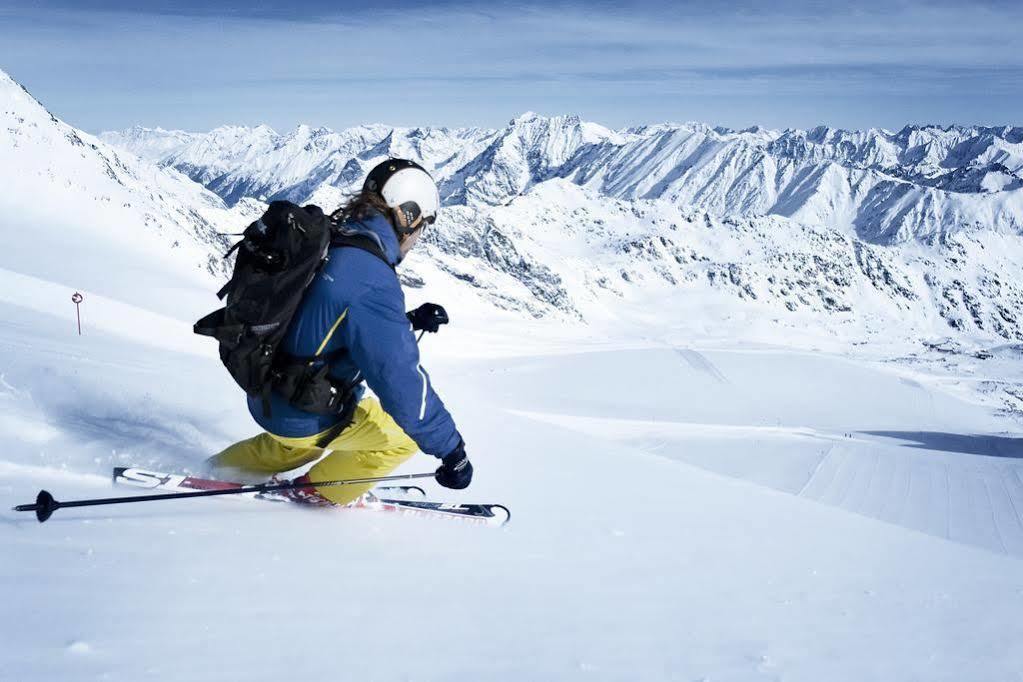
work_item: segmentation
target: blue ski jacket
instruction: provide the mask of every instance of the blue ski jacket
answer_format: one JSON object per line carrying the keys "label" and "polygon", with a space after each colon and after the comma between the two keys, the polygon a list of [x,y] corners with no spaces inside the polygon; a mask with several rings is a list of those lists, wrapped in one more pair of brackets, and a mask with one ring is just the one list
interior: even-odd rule
{"label": "blue ski jacket", "polygon": [[[286,353],[301,357],[322,356],[331,376],[350,384],[363,379],[378,397],[384,409],[418,445],[423,452],[439,457],[449,454],[461,440],[453,419],[434,390],[427,373],[421,366],[416,338],[406,315],[404,295],[393,267],[400,261],[398,240],[389,220],[377,212],[369,218],[344,224],[345,230],[366,235],[377,241],[389,263],[362,249],[341,246],[329,249],[327,260],[307,290],[289,328],[281,347]],[[290,405],[280,394],[274,393],[270,397],[271,417],[264,417],[261,399],[257,396],[248,398],[249,411],[258,424],[267,431],[283,437],[306,437],[326,431],[337,423],[337,416],[308,413]],[[365,389],[361,382],[357,390],[360,398]]]}

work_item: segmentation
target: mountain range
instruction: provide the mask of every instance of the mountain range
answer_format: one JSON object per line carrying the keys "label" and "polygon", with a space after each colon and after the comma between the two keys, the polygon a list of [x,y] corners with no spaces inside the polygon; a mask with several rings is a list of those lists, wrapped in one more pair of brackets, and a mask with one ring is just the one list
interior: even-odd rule
{"label": "mountain range", "polygon": [[468,285],[496,306],[541,317],[553,314],[589,321],[625,314],[634,298],[662,308],[668,321],[706,314],[706,302],[722,295],[727,302],[708,324],[741,334],[750,315],[802,331],[811,328],[853,338],[953,338],[983,342],[1023,339],[1023,290],[1016,276],[1023,248],[1023,127],[908,126],[899,131],[725,129],[692,123],[613,130],[572,116],[546,117],[527,112],[499,130],[476,128],[398,128],[375,124],[340,131],[304,126],[282,135],[267,127],[223,127],[204,134],[137,127],[100,138],[194,179],[228,202],[279,199],[335,206],[359,186],[367,170],[387,156],[413,157],[434,172],[442,191],[442,219],[426,239],[427,258],[411,259],[403,278],[414,287],[443,275]]}
{"label": "mountain range", "polygon": [[607,197],[626,200],[657,199],[722,217],[739,218],[776,215],[807,223],[835,227],[872,243],[892,244],[915,240],[931,242],[952,233],[979,229],[1014,234],[1023,233],[1023,127],[908,126],[897,132],[882,130],[850,131],[828,128],[776,131],[754,128],[738,131],[695,123],[638,127],[617,131],[571,116],[545,117],[527,112],[499,130],[472,128],[393,128],[376,124],[339,131],[303,126],[282,135],[265,126],[255,128],[221,127],[203,135],[141,128],[100,135],[104,140],[191,176],[231,203],[245,196],[302,201],[322,186],[351,191],[376,159],[390,155],[414,158],[433,170],[440,182],[445,205],[494,206],[504,204],[544,181],[561,177]]}
{"label": "mountain range", "polygon": [[[149,281],[148,258],[207,288],[225,276],[229,264],[220,258],[231,238],[274,197],[335,207],[359,184],[367,169],[389,155],[415,158],[434,171],[444,194],[440,219],[400,270],[410,290],[449,291],[466,305],[506,311],[509,315],[635,328],[638,335],[695,334],[812,344],[824,337],[846,343],[901,341],[962,344],[973,348],[1023,339],[1023,290],[1017,273],[1023,258],[1020,128],[923,127],[886,132],[728,130],[692,124],[613,130],[572,117],[520,116],[502,130],[364,126],[338,132],[304,126],[282,136],[265,126],[196,133],[139,128],[93,137],[58,120],[6,74],[0,80],[0,154],[4,211],[36,229],[9,231],[3,268],[101,292],[104,281],[131,277],[139,296],[182,289],[162,275]],[[88,253],[114,253],[120,268]]]}

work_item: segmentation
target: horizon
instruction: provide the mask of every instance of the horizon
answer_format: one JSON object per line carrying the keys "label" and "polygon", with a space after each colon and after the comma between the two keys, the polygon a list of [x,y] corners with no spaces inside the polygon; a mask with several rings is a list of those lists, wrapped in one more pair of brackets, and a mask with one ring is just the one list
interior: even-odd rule
{"label": "horizon", "polygon": [[369,8],[316,0],[268,0],[254,10],[220,2],[126,2],[119,0],[14,0],[0,9],[0,65],[63,119],[89,133],[142,127],[205,132],[222,125],[268,125],[275,130],[293,129],[304,120],[337,130],[384,119],[393,127],[500,127],[523,111],[571,112],[616,130],[639,125],[696,122],[733,129],[806,130],[819,126],[852,131],[875,129],[897,131],[908,125],[1005,127],[1023,110],[1023,38],[1015,27],[1023,23],[1023,6],[998,0],[965,3],[867,0],[852,9],[790,0],[766,8],[745,0],[716,4],[700,1],[680,6],[644,0],[619,5],[606,2],[499,2],[483,8],[468,2],[440,2],[427,7],[401,0],[383,0]]}
{"label": "horizon", "polygon": [[[1004,123],[1000,124],[960,123],[953,124],[939,123],[907,123],[897,128],[887,128],[879,127],[854,129],[823,125],[806,128],[789,127],[783,128],[769,127],[755,124],[746,128],[740,129],[712,125],[706,121],[656,121],[631,124],[621,128],[607,128],[614,132],[621,133],[634,128],[665,126],[671,127],[702,126],[718,131],[724,129],[731,133],[756,132],[760,131],[782,134],[789,132],[809,132],[818,128],[850,133],[862,133],[874,131],[895,135],[906,129],[932,129],[949,130],[955,128],[977,128],[986,130],[1023,128],[1023,124]],[[225,123],[206,130],[193,130],[136,124],[120,129],[104,129],[92,134],[123,133],[137,129],[153,132],[180,133],[195,135],[208,135],[220,129],[231,128],[241,128],[251,130],[264,127],[281,136],[293,133],[302,127],[333,132],[341,132],[361,127],[380,126],[394,130],[429,129],[473,129],[498,131],[511,125],[522,115],[511,118],[503,127],[435,125],[396,125],[380,121],[360,123],[342,128],[303,122],[282,130],[265,123],[252,125]],[[576,114],[537,114],[544,119],[578,117],[583,122],[602,125],[600,121],[583,119]]]}

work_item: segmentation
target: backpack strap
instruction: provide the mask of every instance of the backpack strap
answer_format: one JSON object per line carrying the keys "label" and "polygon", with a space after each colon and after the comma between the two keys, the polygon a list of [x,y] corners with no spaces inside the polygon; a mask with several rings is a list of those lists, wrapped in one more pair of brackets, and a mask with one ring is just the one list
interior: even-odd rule
{"label": "backpack strap", "polygon": [[335,231],[330,244],[331,247],[350,247],[357,248],[372,254],[384,262],[393,270],[395,270],[395,266],[389,262],[384,252],[376,240],[369,236],[361,234],[346,234]]}

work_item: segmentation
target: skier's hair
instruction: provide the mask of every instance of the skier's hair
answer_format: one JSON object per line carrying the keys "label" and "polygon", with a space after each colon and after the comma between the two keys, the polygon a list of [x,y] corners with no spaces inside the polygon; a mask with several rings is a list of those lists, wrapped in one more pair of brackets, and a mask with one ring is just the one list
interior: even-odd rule
{"label": "skier's hair", "polygon": [[330,215],[339,224],[349,220],[362,220],[377,212],[381,213],[385,216],[390,217],[390,209],[384,200],[377,192],[364,189],[348,196],[345,203]]}

